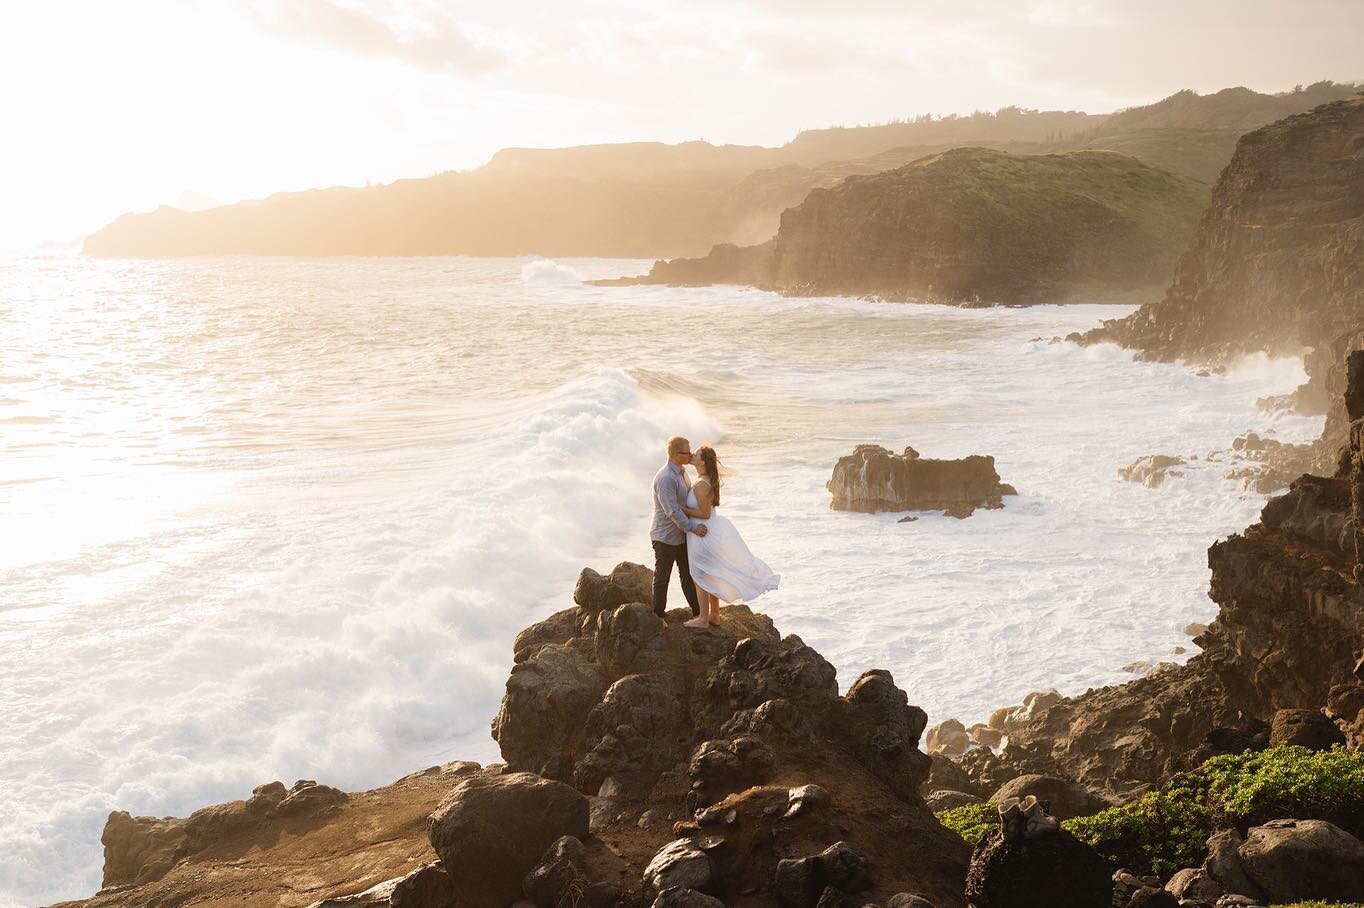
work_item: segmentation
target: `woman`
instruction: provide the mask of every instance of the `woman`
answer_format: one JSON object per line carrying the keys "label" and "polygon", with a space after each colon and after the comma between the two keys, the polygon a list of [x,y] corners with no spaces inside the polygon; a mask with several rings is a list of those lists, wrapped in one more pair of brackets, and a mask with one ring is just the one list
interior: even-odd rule
{"label": "woman", "polygon": [[717,454],[709,445],[699,447],[691,462],[701,475],[689,492],[684,510],[687,515],[702,521],[707,525],[707,535],[688,534],[686,543],[691,575],[697,588],[702,614],[684,624],[688,627],[701,628],[719,625],[719,600],[728,602],[750,601],[765,592],[777,589],[780,578],[764,562],[753,555],[730,520],[717,513],[721,487]]}

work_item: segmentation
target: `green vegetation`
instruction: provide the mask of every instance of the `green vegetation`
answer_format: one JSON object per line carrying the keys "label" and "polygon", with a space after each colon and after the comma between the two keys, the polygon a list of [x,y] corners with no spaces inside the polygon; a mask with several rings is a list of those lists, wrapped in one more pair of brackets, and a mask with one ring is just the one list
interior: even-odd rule
{"label": "green vegetation", "polygon": [[999,812],[994,804],[987,802],[980,802],[935,813],[942,824],[956,833],[969,844],[974,846],[984,834],[999,827]]}
{"label": "green vegetation", "polygon": [[1063,826],[1110,859],[1139,871],[1168,875],[1182,867],[1198,866],[1206,855],[1206,839],[1215,829],[1235,826],[1242,829],[1276,818],[1324,818],[1358,833],[1364,820],[1364,754],[1342,750],[1316,751],[1291,746],[1212,758],[1196,771],[1178,775],[1161,788],[1129,804],[1111,808],[1093,816],[1067,821]]}
{"label": "green vegetation", "polygon": [[[1287,746],[1211,758],[1196,771],[1179,774],[1160,788],[1134,801],[1091,816],[1064,821],[1063,827],[1114,862],[1138,872],[1168,876],[1180,868],[1200,865],[1206,855],[1206,839],[1215,829],[1235,827],[1243,830],[1275,818],[1326,819],[1357,835],[1364,830],[1364,752],[1350,752],[1338,747],[1328,751],[1313,751],[1302,747]],[[999,821],[993,804],[980,803],[937,813],[940,821],[973,845]],[[1326,903],[1303,903],[1304,908],[1312,908]]]}

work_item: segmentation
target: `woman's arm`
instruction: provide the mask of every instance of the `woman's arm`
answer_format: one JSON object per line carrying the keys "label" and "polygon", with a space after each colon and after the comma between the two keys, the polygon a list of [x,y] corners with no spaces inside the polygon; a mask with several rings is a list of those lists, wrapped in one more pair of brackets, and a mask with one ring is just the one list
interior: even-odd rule
{"label": "woman's arm", "polygon": [[708,519],[711,515],[711,486],[707,480],[702,479],[697,481],[693,486],[698,502],[698,507],[693,509],[683,506],[683,510],[688,516],[698,519]]}

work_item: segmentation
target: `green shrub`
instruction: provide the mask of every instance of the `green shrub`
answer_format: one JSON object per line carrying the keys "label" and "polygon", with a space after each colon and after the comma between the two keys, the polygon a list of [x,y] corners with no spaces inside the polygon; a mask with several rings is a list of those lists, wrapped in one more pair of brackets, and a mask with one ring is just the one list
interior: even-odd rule
{"label": "green shrub", "polygon": [[988,802],[979,802],[951,809],[935,813],[942,824],[956,833],[970,845],[974,846],[984,834],[999,827],[999,814],[996,806]]}
{"label": "green shrub", "polygon": [[1312,751],[1302,747],[1286,746],[1260,751],[1214,757],[1193,772],[1180,774],[1158,789],[1129,804],[1111,808],[1093,816],[1066,821],[1063,826],[1111,860],[1140,872],[1150,872],[1166,876],[1181,868],[1199,865],[1206,855],[1206,839],[1215,829],[1235,826],[1241,830],[1274,818],[1327,819],[1358,835],[1364,825],[1364,753],[1348,752],[1338,747],[1327,751]]}

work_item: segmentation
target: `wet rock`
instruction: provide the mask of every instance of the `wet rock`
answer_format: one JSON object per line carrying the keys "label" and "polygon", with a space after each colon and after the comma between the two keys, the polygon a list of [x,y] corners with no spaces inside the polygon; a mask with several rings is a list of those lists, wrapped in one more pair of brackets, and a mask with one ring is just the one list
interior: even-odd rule
{"label": "wet rock", "polygon": [[785,908],[814,908],[825,901],[827,890],[834,889],[836,894],[827,898],[837,901],[837,894],[853,894],[864,891],[873,885],[867,859],[849,844],[839,841],[815,856],[797,859],[785,859],[778,862],[772,891],[778,902]]}
{"label": "wet rock", "polygon": [[1335,745],[1345,743],[1345,737],[1338,727],[1328,717],[1318,710],[1294,709],[1280,709],[1275,714],[1271,726],[1270,745],[1294,745],[1316,750],[1326,750]]}
{"label": "wet rock", "polygon": [[691,838],[681,838],[667,844],[655,854],[644,871],[643,881],[647,891],[661,893],[671,889],[690,889],[702,891],[710,888],[714,881],[714,872],[710,858]]}
{"label": "wet rock", "polygon": [[1148,488],[1159,488],[1168,477],[1182,477],[1184,473],[1176,468],[1187,462],[1181,457],[1166,455],[1148,455],[1136,459],[1118,471],[1119,477],[1125,481],[1140,483]]}
{"label": "wet rock", "polygon": [[1320,820],[1299,820],[1286,819],[1273,821],[1251,829],[1244,843],[1237,848],[1246,873],[1270,901],[1284,903],[1312,899],[1346,902],[1364,900],[1364,843],[1333,824]]}
{"label": "wet rock", "polygon": [[989,799],[993,803],[998,804],[1009,798],[1025,798],[1033,795],[1040,801],[1049,802],[1048,813],[1060,820],[1093,815],[1113,805],[1079,784],[1062,779],[1036,774],[1028,774],[1017,777],[1000,787]]}
{"label": "wet rock", "polygon": [[460,901],[472,908],[501,908],[521,893],[523,881],[551,844],[565,835],[582,839],[588,835],[589,809],[587,798],[567,785],[527,773],[494,774],[486,770],[462,780],[429,819],[428,826],[432,846],[455,882]]}
{"label": "wet rock", "polygon": [[1003,508],[1002,496],[1017,494],[1013,487],[1001,482],[992,457],[973,455],[957,460],[924,459],[911,449],[899,456],[878,445],[857,445],[852,454],[839,459],[827,487],[833,494],[832,509],[866,512],[920,510],[943,510],[952,516],[967,517],[977,508]]}
{"label": "wet rock", "polygon": [[1010,842],[998,831],[989,834],[974,850],[964,893],[975,908],[1052,908],[1061,904],[1073,908],[1110,908],[1113,888],[1112,868],[1092,849],[1063,830],[1035,839]]}
{"label": "wet rock", "polygon": [[583,568],[574,590],[573,599],[578,608],[587,612],[597,612],[629,603],[641,603],[652,609],[652,586],[653,572],[645,566],[629,562],[620,562],[606,577],[591,568]]}

